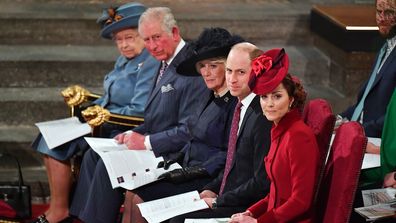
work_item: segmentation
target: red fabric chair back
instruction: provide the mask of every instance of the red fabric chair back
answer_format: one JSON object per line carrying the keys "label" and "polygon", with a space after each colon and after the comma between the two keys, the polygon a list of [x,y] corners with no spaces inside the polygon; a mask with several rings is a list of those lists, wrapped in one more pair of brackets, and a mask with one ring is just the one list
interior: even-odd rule
{"label": "red fabric chair back", "polygon": [[329,149],[329,145],[331,140],[331,136],[334,128],[336,118],[332,111],[331,106],[326,100],[322,99],[313,99],[307,103],[304,109],[302,117],[304,121],[312,130],[316,137],[317,142],[319,149],[320,168],[318,177],[317,178],[315,195],[313,203],[315,203],[317,199],[318,193],[318,185],[322,178],[326,159]]}
{"label": "red fabric chair back", "polygon": [[320,159],[324,166],[325,159],[327,155],[329,148],[331,137],[333,131],[336,118],[332,111],[330,104],[326,100],[322,99],[313,99],[305,106],[302,117],[304,121],[313,131],[316,137],[317,143],[319,147]]}
{"label": "red fabric chair back", "polygon": [[352,121],[341,125],[336,131],[336,134],[332,145],[330,151],[327,162],[325,166],[323,178],[320,183],[317,204],[317,222],[330,223],[344,223],[348,222],[352,208],[354,198],[358,183],[359,176],[365,150],[367,143],[367,139],[364,134],[364,131],[361,125],[357,122]]}

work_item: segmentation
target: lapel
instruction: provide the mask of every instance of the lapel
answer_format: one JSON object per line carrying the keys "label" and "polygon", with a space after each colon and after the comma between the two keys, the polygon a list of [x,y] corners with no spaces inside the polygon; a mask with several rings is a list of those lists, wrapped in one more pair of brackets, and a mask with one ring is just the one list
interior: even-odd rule
{"label": "lapel", "polygon": [[[206,113],[207,112],[205,111],[210,109],[210,112],[213,108],[210,105],[211,102],[208,102],[212,99],[213,93],[213,91],[208,89],[209,90],[205,92],[204,98],[201,102],[198,108],[199,114],[198,112],[198,117],[201,118],[201,117],[204,112]],[[209,113],[209,114],[213,114],[214,113]]]}
{"label": "lapel", "polygon": [[113,84],[115,80],[115,78],[111,77],[111,80],[109,76],[108,79],[110,79],[110,80],[106,80],[105,85],[105,92],[103,96],[103,100],[101,104],[102,107],[106,107],[108,104],[110,100],[110,93],[111,93],[110,91],[111,87]]}
{"label": "lapel", "polygon": [[156,89],[157,87],[158,89],[158,84],[156,84],[156,80],[157,80],[159,73],[160,68],[161,70],[161,64],[160,62],[157,66],[157,75],[155,75],[155,79],[153,81],[153,86],[151,88],[150,95],[146,105],[147,108],[149,104],[150,104],[154,97],[154,92]]}
{"label": "lapel", "polygon": [[254,98],[247,109],[243,119],[242,122],[239,132],[237,141],[239,140],[239,136],[243,135],[243,132],[245,128],[246,123],[249,118],[254,112],[257,106],[258,104],[259,106],[259,98],[260,97],[256,96]]}
{"label": "lapel", "polygon": [[[396,58],[396,47],[395,47],[386,59],[380,71],[378,72],[370,90],[370,92],[372,88],[373,89],[376,84],[380,81],[384,74],[386,74],[387,69],[388,69]],[[381,58],[376,58],[379,59]]]}
{"label": "lapel", "polygon": [[[238,142],[240,138],[238,137],[242,136],[245,129],[245,127],[246,123],[250,116],[254,113],[257,108],[257,106],[260,106],[259,101],[259,96],[255,96],[254,98],[247,109],[242,122],[239,132],[236,144],[235,152],[240,149],[244,149],[238,147]],[[231,168],[230,173],[234,167],[236,162],[236,158],[237,152],[234,153],[234,157],[232,161]],[[247,127],[252,128],[252,126],[249,126]],[[258,108],[261,109],[261,108],[262,107]]]}
{"label": "lapel", "polygon": [[109,73],[106,77],[105,75],[103,100],[101,104],[102,107],[106,107],[108,104],[110,100],[111,94],[110,90],[115,81],[119,76],[123,76],[124,74],[121,73],[125,72],[125,67],[129,61],[130,62],[132,61],[123,56],[119,56],[116,61],[114,70]]}
{"label": "lapel", "polygon": [[[154,83],[155,85],[152,92],[151,92],[149,100],[147,105],[149,105],[155,97],[160,91],[161,87],[165,85],[172,79],[175,71],[173,71],[174,69],[173,64],[173,60],[172,62],[168,67],[164,73],[163,76],[160,81],[156,84]],[[158,78],[158,75],[157,76]]]}
{"label": "lapel", "polygon": [[[150,107],[149,106],[153,100],[160,91],[161,87],[165,85],[171,81],[175,76],[176,72],[176,68],[180,63],[182,61],[186,58],[186,55],[187,43],[179,52],[168,66],[163,76],[157,85],[154,80],[153,88],[150,94],[146,107]],[[161,62],[157,70],[156,80],[157,79],[159,74],[159,70],[161,66]]]}

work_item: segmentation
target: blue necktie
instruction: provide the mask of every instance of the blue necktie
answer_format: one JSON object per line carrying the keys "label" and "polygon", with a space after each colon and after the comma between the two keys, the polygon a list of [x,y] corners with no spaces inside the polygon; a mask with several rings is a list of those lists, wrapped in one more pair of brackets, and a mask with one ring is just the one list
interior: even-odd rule
{"label": "blue necktie", "polygon": [[159,74],[157,78],[156,84],[158,84],[158,83],[162,78],[168,65],[167,64],[165,61],[162,61],[162,64],[160,69]]}
{"label": "blue necktie", "polygon": [[357,106],[355,108],[354,112],[352,116],[351,121],[357,121],[359,118],[361,113],[362,113],[364,102],[373,84],[380,67],[382,61],[384,57],[387,47],[387,43],[385,43],[383,47],[381,49],[377,60],[374,68],[367,85],[366,87],[363,95]]}

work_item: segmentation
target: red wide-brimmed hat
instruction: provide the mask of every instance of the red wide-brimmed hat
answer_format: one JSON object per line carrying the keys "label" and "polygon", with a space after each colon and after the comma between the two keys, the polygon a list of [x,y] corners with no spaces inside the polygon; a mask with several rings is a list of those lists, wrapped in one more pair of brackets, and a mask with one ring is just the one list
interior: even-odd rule
{"label": "red wide-brimmed hat", "polygon": [[282,81],[285,77],[288,72],[289,65],[289,61],[288,56],[283,48],[281,49],[272,49],[263,53],[263,54],[256,58],[252,62],[252,70],[250,75],[249,86],[254,93],[258,95],[263,95],[268,93],[274,90]]}

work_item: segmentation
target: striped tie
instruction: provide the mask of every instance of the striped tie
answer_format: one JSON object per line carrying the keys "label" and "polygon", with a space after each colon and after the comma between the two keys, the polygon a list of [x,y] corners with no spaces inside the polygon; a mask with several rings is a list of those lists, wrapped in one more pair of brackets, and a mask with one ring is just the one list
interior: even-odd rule
{"label": "striped tie", "polygon": [[168,65],[165,61],[162,61],[162,63],[161,67],[159,71],[159,73],[156,84],[158,84],[161,79],[163,76],[165,72]]}

